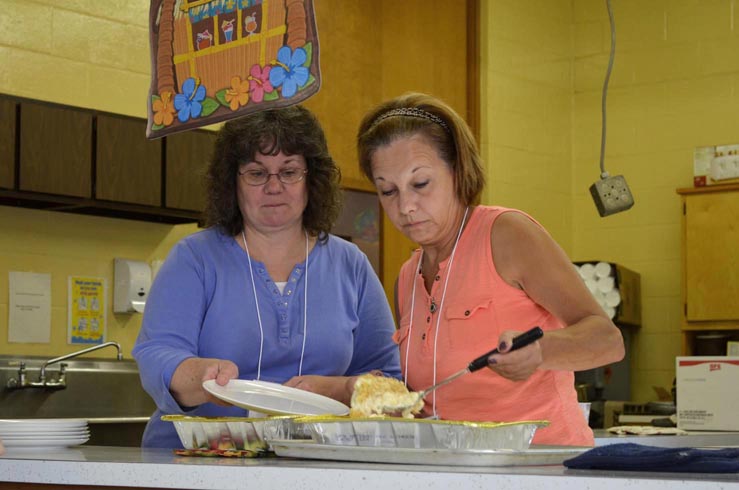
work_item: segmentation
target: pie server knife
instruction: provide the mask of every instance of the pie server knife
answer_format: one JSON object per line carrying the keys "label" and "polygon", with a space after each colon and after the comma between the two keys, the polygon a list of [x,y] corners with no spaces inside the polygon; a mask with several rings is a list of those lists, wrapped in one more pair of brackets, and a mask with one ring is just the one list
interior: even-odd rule
{"label": "pie server knife", "polygon": [[[498,347],[478,357],[469,363],[465,368],[424,390],[416,393],[418,398],[412,404],[397,406],[388,406],[382,408],[385,413],[402,411],[412,407],[421,399],[431,392],[465,374],[477,371],[488,365],[487,359],[491,355],[499,352]],[[516,350],[530,344],[544,336],[541,328],[537,326],[513,338],[510,351]]]}

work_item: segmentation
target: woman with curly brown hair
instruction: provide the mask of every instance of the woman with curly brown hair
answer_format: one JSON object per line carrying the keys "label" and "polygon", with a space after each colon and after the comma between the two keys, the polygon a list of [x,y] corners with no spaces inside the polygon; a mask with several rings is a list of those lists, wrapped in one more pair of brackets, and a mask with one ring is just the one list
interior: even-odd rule
{"label": "woman with curly brown hair", "polygon": [[144,433],[143,446],[181,447],[172,423],[159,421],[160,415],[183,413],[207,416],[247,415],[244,409],[219,404],[201,385],[209,379],[222,386],[234,378],[274,382],[318,393],[349,404],[356,375],[376,370],[397,378],[400,374],[398,351],[391,338],[394,330],[392,315],[380,283],[366,256],[354,245],[329,233],[341,207],[340,172],[329,153],[324,133],[316,118],[306,108],[294,106],[257,113],[226,123],[219,132],[208,173],[207,228],[182,240],[175,246],[156,277],[148,299],[142,328],[132,355],[138,360],[143,386],[158,405]]}

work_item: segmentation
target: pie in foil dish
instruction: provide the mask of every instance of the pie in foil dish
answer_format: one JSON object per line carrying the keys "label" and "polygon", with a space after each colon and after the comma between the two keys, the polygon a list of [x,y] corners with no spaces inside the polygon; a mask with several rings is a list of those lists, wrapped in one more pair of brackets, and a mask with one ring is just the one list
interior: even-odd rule
{"label": "pie in foil dish", "polygon": [[[424,401],[420,398],[416,392],[409,392],[404,383],[396,379],[372,374],[365,374],[358,377],[351,400],[350,417],[358,418],[367,417],[378,417],[390,415],[400,416],[404,418],[414,418],[414,414],[419,414],[424,405]],[[407,407],[395,414],[391,407]]]}

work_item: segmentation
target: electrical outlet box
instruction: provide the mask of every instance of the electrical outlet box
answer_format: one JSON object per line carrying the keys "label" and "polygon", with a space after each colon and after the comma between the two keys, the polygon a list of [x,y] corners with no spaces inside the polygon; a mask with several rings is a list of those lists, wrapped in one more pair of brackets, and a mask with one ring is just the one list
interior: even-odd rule
{"label": "electrical outlet box", "polygon": [[630,209],[634,204],[634,199],[624,177],[621,175],[603,178],[590,186],[590,192],[593,198],[599,213],[601,217],[603,217]]}

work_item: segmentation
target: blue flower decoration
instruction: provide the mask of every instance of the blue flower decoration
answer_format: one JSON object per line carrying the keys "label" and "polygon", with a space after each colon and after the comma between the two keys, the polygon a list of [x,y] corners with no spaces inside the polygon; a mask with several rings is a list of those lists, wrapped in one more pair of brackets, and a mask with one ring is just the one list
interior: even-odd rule
{"label": "blue flower decoration", "polygon": [[307,59],[307,55],[304,49],[298,48],[293,52],[289,46],[282,46],[277,54],[277,65],[271,69],[269,77],[270,82],[275,88],[282,85],[282,97],[289,98],[296,94],[298,88],[306,83],[309,78],[309,71],[307,67],[303,66]]}
{"label": "blue flower decoration", "polygon": [[202,112],[202,102],[206,96],[206,90],[204,86],[197,84],[194,78],[187,78],[182,85],[182,93],[175,95],[174,102],[174,106],[178,113],[178,117],[179,121],[185,123],[188,119],[199,117]]}

